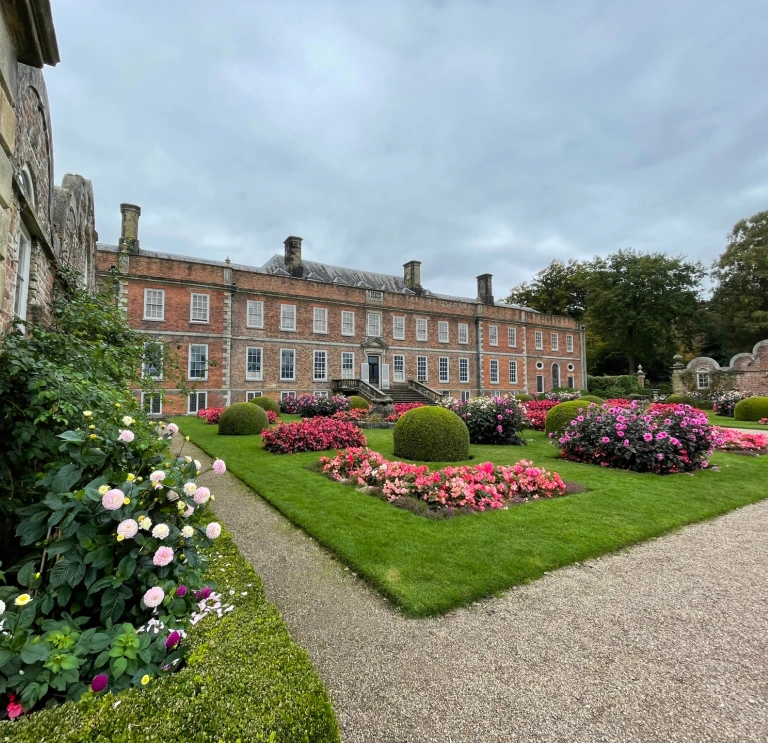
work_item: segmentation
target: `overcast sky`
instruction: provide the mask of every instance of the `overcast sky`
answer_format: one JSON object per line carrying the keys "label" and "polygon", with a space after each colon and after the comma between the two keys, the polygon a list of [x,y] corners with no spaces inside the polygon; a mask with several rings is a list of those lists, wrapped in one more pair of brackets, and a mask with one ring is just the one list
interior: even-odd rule
{"label": "overcast sky", "polygon": [[768,208],[768,43],[768,2],[757,0],[564,1],[269,0],[52,0],[62,63],[46,72],[53,119],[56,179],[71,171],[93,180],[100,241],[115,244],[119,235],[119,202],[141,205],[141,247],[259,266],[281,249],[286,235],[303,236],[306,259],[398,274],[407,260],[422,260],[422,284],[435,291],[474,297],[476,273],[493,272],[497,298],[556,258],[584,258],[626,247],[686,254],[710,262],[724,247],[726,234],[737,219]]}

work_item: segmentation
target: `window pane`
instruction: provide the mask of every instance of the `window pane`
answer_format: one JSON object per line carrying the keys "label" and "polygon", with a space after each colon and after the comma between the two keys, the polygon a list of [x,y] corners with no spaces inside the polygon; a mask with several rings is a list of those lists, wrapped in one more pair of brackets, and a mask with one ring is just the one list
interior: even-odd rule
{"label": "window pane", "polygon": [[573,335],[566,335],[566,351],[570,353],[574,351]]}
{"label": "window pane", "polygon": [[321,381],[326,379],[326,370],[327,366],[326,359],[326,351],[314,351],[313,372],[313,379],[316,381]]}
{"label": "window pane", "polygon": [[189,347],[189,379],[207,379],[207,359],[208,349],[207,345],[201,345],[191,344]]}
{"label": "window pane", "polygon": [[499,379],[498,360],[491,359],[490,362],[490,383],[498,383]]}
{"label": "window pane", "polygon": [[554,352],[555,351],[559,350],[559,337],[557,333],[552,333],[551,336],[551,348]]}
{"label": "window pane", "polygon": [[190,319],[194,321],[203,322],[207,322],[209,319],[209,295],[193,293],[191,296],[191,314]]}
{"label": "window pane", "polygon": [[295,365],[295,352],[291,349],[281,349],[281,379],[288,380],[294,379]]}
{"label": "window pane", "polygon": [[469,382],[469,371],[468,373],[469,365],[469,361],[465,358],[461,358],[459,361],[459,382]]}
{"label": "window pane", "polygon": [[327,310],[323,308],[314,308],[313,315],[313,331],[316,333],[327,333]]}
{"label": "window pane", "polygon": [[417,319],[416,322],[417,337],[417,341],[426,341],[428,338],[427,323],[427,319]]}
{"label": "window pane", "polygon": [[427,381],[427,374],[428,370],[427,363],[427,357],[421,356],[417,356],[417,381]]}
{"label": "window pane", "polygon": [[509,360],[509,384],[517,384],[517,360]]}
{"label": "window pane", "polygon": [[449,329],[448,322],[440,321],[438,324],[438,338],[439,342],[445,343],[449,342]]}
{"label": "window pane", "polygon": [[508,345],[511,347],[517,347],[517,332],[516,328],[509,327],[508,330]]}
{"label": "window pane", "polygon": [[393,355],[393,378],[395,382],[405,382],[404,356],[403,355]]}
{"label": "window pane", "polygon": [[458,341],[460,344],[464,344],[468,343],[468,325],[464,323],[458,324]]}
{"label": "window pane", "polygon": [[263,301],[248,300],[247,305],[247,323],[248,327],[263,328],[263,309],[264,305]]}
{"label": "window pane", "polygon": [[163,319],[164,315],[164,290],[147,289],[145,292],[145,302],[144,315],[145,319]]}
{"label": "window pane", "polygon": [[147,377],[158,380],[163,378],[163,345],[159,343],[145,343],[143,355],[143,374]]}
{"label": "window pane", "polygon": [[405,337],[405,318],[401,316],[393,316],[393,339],[403,340]]}
{"label": "window pane", "polygon": [[498,327],[494,325],[489,325],[489,344],[494,346],[498,344]]}
{"label": "window pane", "polygon": [[350,311],[342,311],[342,335],[353,336],[354,334],[354,325],[355,313]]}
{"label": "window pane", "polygon": [[535,347],[538,351],[543,349],[543,333],[540,331],[535,331]]}
{"label": "window pane", "polygon": [[439,382],[449,382],[449,359],[446,357],[439,357]]}
{"label": "window pane", "polygon": [[381,313],[370,312],[367,316],[367,335],[370,337],[381,337]]}
{"label": "window pane", "polygon": [[281,307],[281,330],[296,330],[296,309],[295,305],[287,305],[283,304]]}
{"label": "window pane", "polygon": [[262,348],[249,347],[247,350],[247,356],[246,379],[259,380],[262,378]]}
{"label": "window pane", "polygon": [[342,352],[342,379],[349,379],[354,378],[354,353],[350,352]]}

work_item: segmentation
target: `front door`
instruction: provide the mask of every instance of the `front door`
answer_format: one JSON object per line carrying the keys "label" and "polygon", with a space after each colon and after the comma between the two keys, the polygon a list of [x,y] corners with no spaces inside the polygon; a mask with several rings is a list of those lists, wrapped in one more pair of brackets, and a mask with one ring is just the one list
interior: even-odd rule
{"label": "front door", "polygon": [[380,385],[380,355],[368,355],[367,360],[369,367],[369,383],[374,386],[379,387]]}

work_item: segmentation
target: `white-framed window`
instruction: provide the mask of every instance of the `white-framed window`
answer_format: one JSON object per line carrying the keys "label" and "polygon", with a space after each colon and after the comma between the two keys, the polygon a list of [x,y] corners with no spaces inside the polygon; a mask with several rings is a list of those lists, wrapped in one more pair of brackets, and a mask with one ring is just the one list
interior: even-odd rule
{"label": "white-framed window", "polygon": [[355,354],[352,352],[341,352],[341,373],[342,379],[352,379],[355,375]]}
{"label": "white-framed window", "polygon": [[341,311],[341,335],[346,336],[355,336],[355,311]]}
{"label": "white-framed window", "polygon": [[462,401],[468,401],[470,398],[471,394],[470,390],[461,390],[460,395],[461,402]]}
{"label": "white-framed window", "polygon": [[190,299],[190,322],[197,323],[209,323],[210,295],[202,293],[192,293]]}
{"label": "white-framed window", "polygon": [[551,368],[551,372],[552,388],[556,389],[560,387],[560,367],[558,363],[553,363]]}
{"label": "white-framed window", "polygon": [[154,380],[163,380],[163,344],[156,342],[146,342],[143,346],[142,371],[144,376]]}
{"label": "white-framed window", "polygon": [[518,378],[517,360],[509,360],[509,384],[517,384]]}
{"label": "white-framed window", "polygon": [[207,380],[208,376],[208,344],[190,344],[188,352],[188,380]]}
{"label": "white-framed window", "polygon": [[259,300],[247,300],[247,327],[254,328],[264,328],[264,302]]}
{"label": "white-framed window", "polygon": [[551,351],[559,351],[559,335],[556,333],[551,333]]}
{"label": "white-framed window", "polygon": [[573,353],[574,349],[574,337],[570,334],[566,334],[566,353]]}
{"label": "white-framed window", "polygon": [[313,353],[313,381],[326,381],[327,377],[327,352],[323,350],[315,350]]}
{"label": "white-framed window", "polygon": [[194,414],[201,410],[207,408],[207,391],[193,391],[188,398],[188,413]]}
{"label": "white-framed window", "polygon": [[246,379],[253,381],[261,381],[263,378],[263,349],[260,347],[246,347]]}
{"label": "white-framed window", "polygon": [[281,349],[280,380],[295,380],[295,349]]}
{"label": "white-framed window", "polygon": [[328,398],[328,391],[326,390],[315,390],[314,389],[313,394],[316,398]]}
{"label": "white-framed window", "polygon": [[534,336],[534,344],[536,350],[543,350],[543,331],[535,331]]}
{"label": "white-framed window", "polygon": [[320,334],[328,334],[327,309],[314,307],[313,310],[313,332]]}
{"label": "white-framed window", "polygon": [[464,323],[458,323],[458,344],[468,344],[468,324]]}
{"label": "white-framed window", "polygon": [[489,365],[489,380],[491,384],[499,384],[499,363],[497,359],[491,359]]}
{"label": "white-framed window", "polygon": [[405,370],[404,355],[395,354],[397,355],[393,355],[393,382],[405,382]]}
{"label": "white-framed window", "polygon": [[164,307],[165,291],[160,289],[144,289],[144,320],[164,321]]}
{"label": "white-framed window", "polygon": [[366,300],[374,302],[383,302],[383,292],[375,290],[366,290]]}
{"label": "white-framed window", "polygon": [[517,347],[517,327],[508,327],[508,346],[513,348]]}
{"label": "white-framed window", "polygon": [[162,394],[142,392],[141,395],[141,405],[146,414],[150,416],[157,416],[162,415]]}
{"label": "white-framed window", "polygon": [[16,274],[14,290],[14,317],[18,320],[26,320],[27,312],[28,294],[30,274],[31,248],[31,239],[25,227],[22,226],[19,232],[19,239],[17,251],[17,259]]}
{"label": "white-framed window", "polygon": [[428,341],[428,330],[427,319],[423,318],[416,318],[416,341]]}
{"label": "white-framed window", "polygon": [[287,399],[296,398],[296,392],[294,391],[281,391],[280,394],[280,400],[283,401]]}
{"label": "white-framed window", "polygon": [[489,345],[494,346],[498,346],[498,326],[494,325],[489,325],[488,328],[489,341]]}
{"label": "white-framed window", "polygon": [[281,304],[281,322],[280,329],[284,331],[296,331],[296,305]]}
{"label": "white-framed window", "polygon": [[568,388],[571,389],[575,389],[575,377],[573,376],[568,376],[567,378]]}
{"label": "white-framed window", "polygon": [[449,343],[449,325],[447,321],[438,321],[438,342],[443,343]]}
{"label": "white-framed window", "polygon": [[697,370],[697,389],[708,389],[710,386],[710,378],[709,371],[704,368]]}
{"label": "white-framed window", "polygon": [[405,316],[399,316],[395,315],[392,319],[393,323],[392,334],[393,332],[393,339],[400,340],[405,340]]}
{"label": "white-framed window", "polygon": [[542,393],[545,391],[544,380],[544,375],[536,375],[536,389],[537,393]]}
{"label": "white-framed window", "polygon": [[459,383],[469,383],[469,358],[459,358]]}
{"label": "white-framed window", "polygon": [[263,396],[263,391],[246,391],[246,402],[249,402],[258,397],[259,397]]}
{"label": "white-framed window", "polygon": [[380,312],[367,312],[367,337],[381,337],[382,333],[382,316]]}
{"label": "white-framed window", "polygon": [[449,357],[439,357],[439,382],[444,383],[449,382]]}
{"label": "white-framed window", "polygon": [[417,356],[417,381],[424,382],[428,380],[428,365],[426,356]]}

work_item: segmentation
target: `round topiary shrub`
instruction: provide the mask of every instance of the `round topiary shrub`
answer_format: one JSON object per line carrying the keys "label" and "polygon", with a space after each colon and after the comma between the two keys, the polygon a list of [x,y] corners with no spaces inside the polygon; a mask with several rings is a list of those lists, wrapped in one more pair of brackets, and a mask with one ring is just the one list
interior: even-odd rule
{"label": "round topiary shrub", "polygon": [[280,413],[279,403],[272,398],[265,396],[259,396],[251,399],[249,402],[260,407],[266,411],[271,411],[277,414]]}
{"label": "round topiary shrub", "polygon": [[259,406],[246,402],[234,404],[226,408],[219,419],[218,435],[251,435],[260,434],[269,425],[265,410]]}
{"label": "round topiary shrub", "polygon": [[579,401],[584,402],[588,406],[589,403],[594,403],[598,405],[602,405],[605,401],[605,399],[594,395],[589,394],[581,397]]}
{"label": "round topiary shrub", "polygon": [[350,409],[363,409],[367,410],[370,406],[370,403],[365,399],[359,396],[349,396]]}
{"label": "round topiary shrub", "polygon": [[586,410],[589,406],[589,401],[585,402],[586,397],[581,399],[560,403],[550,409],[546,414],[544,430],[548,434],[553,434],[553,436],[559,436],[568,424],[580,414],[579,410]]}
{"label": "round topiary shrub", "polygon": [[671,394],[666,397],[665,402],[668,404],[683,404],[695,406],[698,403],[694,399],[687,395],[683,394]]}
{"label": "round topiary shrub", "polygon": [[522,402],[529,402],[533,400],[532,396],[526,393],[519,393],[515,395],[515,399],[516,399]]}
{"label": "round topiary shrub", "polygon": [[756,396],[743,399],[736,404],[733,416],[735,420],[748,421],[758,421],[764,418],[768,417],[768,396]]}
{"label": "round topiary shrub", "polygon": [[448,462],[466,460],[469,456],[470,435],[467,426],[459,416],[445,408],[434,406],[427,406],[413,409],[402,415],[395,425],[393,433],[395,455],[406,459],[429,462],[433,461]]}

